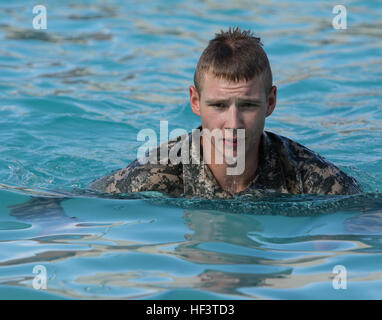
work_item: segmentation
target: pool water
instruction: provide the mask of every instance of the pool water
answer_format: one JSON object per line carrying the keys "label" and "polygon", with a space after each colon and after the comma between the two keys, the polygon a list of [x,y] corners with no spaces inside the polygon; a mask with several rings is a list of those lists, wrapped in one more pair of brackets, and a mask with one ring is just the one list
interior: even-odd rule
{"label": "pool water", "polygon": [[[347,12],[347,30],[335,30],[332,25],[332,1],[207,1],[93,1],[39,1],[47,8],[47,30],[32,29],[33,5],[30,1],[4,2],[0,3],[0,247],[0,299],[382,299],[382,125],[382,25],[381,20],[382,4],[378,1],[345,1]],[[277,109],[267,120],[266,129],[288,137],[316,151],[359,181],[364,193],[350,196],[314,196],[268,195],[230,200],[172,199],[155,192],[116,196],[88,192],[85,187],[94,179],[126,166],[135,158],[141,142],[137,141],[137,132],[148,127],[159,133],[160,120],[168,121],[170,129],[181,128],[189,131],[199,125],[199,119],[191,112],[188,102],[188,90],[198,58],[214,33],[230,26],[252,29],[260,36],[270,60],[278,93]],[[37,267],[44,268],[46,276],[46,288],[36,288]]]}

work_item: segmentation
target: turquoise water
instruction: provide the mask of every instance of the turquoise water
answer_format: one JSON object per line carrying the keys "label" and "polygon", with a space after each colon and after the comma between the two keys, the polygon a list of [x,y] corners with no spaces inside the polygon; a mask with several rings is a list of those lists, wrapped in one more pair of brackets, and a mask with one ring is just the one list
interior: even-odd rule
{"label": "turquoise water", "polygon": [[[382,172],[382,109],[382,4],[378,1],[343,1],[347,9],[348,30],[336,30],[331,26],[333,1],[192,1],[73,1],[39,1],[47,7],[48,30],[36,31],[32,29],[33,5],[30,1],[4,2],[0,3],[0,270],[0,298],[5,299],[110,299],[382,299]],[[199,55],[215,32],[235,25],[254,30],[261,38],[270,59],[278,92],[278,105],[266,125],[266,129],[289,137],[316,151],[361,182],[364,194],[350,196],[271,196],[223,201],[168,199],[156,193],[115,197],[85,192],[87,184],[94,179],[126,165],[134,159],[141,143],[136,140],[138,130],[151,127],[159,134],[159,120],[168,120],[170,128],[191,130],[199,125],[199,119],[191,113],[188,103],[188,90]],[[333,289],[333,267],[343,265],[347,272],[347,290]],[[33,289],[33,268],[39,265],[46,267],[47,289]]]}

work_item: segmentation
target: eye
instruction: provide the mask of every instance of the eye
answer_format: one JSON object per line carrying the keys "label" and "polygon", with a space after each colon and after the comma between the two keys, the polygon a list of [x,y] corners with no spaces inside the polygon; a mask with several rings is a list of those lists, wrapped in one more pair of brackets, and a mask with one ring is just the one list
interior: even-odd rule
{"label": "eye", "polygon": [[224,108],[225,106],[225,104],[221,103],[215,103],[210,105],[216,108]]}
{"label": "eye", "polygon": [[243,108],[252,108],[257,107],[257,105],[252,103],[244,103],[240,106]]}

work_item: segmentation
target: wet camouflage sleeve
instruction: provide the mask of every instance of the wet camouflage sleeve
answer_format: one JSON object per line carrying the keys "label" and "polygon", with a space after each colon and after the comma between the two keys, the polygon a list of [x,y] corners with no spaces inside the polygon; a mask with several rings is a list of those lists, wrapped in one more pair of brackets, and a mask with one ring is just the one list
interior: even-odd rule
{"label": "wet camouflage sleeve", "polygon": [[[184,194],[183,175],[183,167],[182,163],[174,164],[167,158],[160,159],[160,151],[161,145],[145,154],[145,164],[140,163],[138,159],[134,160],[128,167],[114,171],[109,175],[98,179],[92,182],[87,189],[108,193],[126,193],[150,191],[157,191],[170,196],[180,196]],[[168,141],[164,144],[170,151],[174,148],[180,156],[180,144],[187,135],[183,135],[172,140]],[[161,159],[166,164],[160,164]]]}
{"label": "wet camouflage sleeve", "polygon": [[332,164],[327,162],[326,160],[322,158],[322,162],[318,162],[313,166],[310,164],[305,165],[302,171],[304,189],[304,193],[313,194],[344,195],[348,195],[363,192],[355,179],[349,176]]}
{"label": "wet camouflage sleeve", "polygon": [[362,192],[360,186],[356,180],[343,172],[332,163],[326,160],[326,159],[315,152],[295,142],[290,140],[289,147],[294,154],[295,162],[297,159],[298,166],[301,176],[303,193],[308,194],[349,195],[350,194],[354,194]]}
{"label": "wet camouflage sleeve", "polygon": [[158,191],[171,196],[180,196],[183,192],[182,167],[178,165],[142,164],[135,160],[128,167],[114,171],[112,174],[98,179],[94,181],[89,185],[88,189],[108,193],[124,193],[150,191]]}
{"label": "wet camouflage sleeve", "polygon": [[302,145],[286,137],[278,135],[269,131],[265,131],[263,136],[259,164],[261,169],[257,181],[256,187],[266,187],[263,189],[273,189],[281,193],[302,194],[331,194],[335,195],[344,194],[353,194],[363,192],[355,179],[347,175],[332,163],[328,161],[317,153]]}

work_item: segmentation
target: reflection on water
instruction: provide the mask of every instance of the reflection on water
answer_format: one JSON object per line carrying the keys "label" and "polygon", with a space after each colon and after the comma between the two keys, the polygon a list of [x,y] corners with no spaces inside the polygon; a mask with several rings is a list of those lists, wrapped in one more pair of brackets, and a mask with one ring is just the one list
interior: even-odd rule
{"label": "reflection on water", "polygon": [[[32,197],[28,202],[8,205],[10,217],[14,217],[20,222],[32,224],[36,232],[29,239],[9,240],[1,238],[7,254],[0,261],[0,280],[4,284],[31,288],[31,276],[25,273],[16,272],[17,268],[43,264],[49,269],[48,291],[61,296],[81,298],[144,298],[174,290],[189,289],[212,293],[215,297],[268,298],[279,290],[300,290],[306,286],[323,284],[325,287],[321,293],[332,290],[331,283],[334,277],[332,270],[334,265],[343,264],[351,270],[350,283],[378,283],[380,275],[379,264],[381,249],[381,232],[382,220],[380,203],[370,204],[365,213],[356,210],[328,215],[291,217],[244,214],[204,210],[165,209],[142,203],[142,209],[138,209],[128,200],[109,200]],[[106,216],[94,223],[91,218],[92,201],[104,201],[106,211],[124,213],[108,220]],[[14,255],[10,254],[13,248],[17,253],[21,246],[28,246],[28,250]],[[174,240],[173,230],[183,230]],[[305,295],[314,297],[314,291],[306,290]],[[362,297],[359,292],[353,291],[353,297]],[[70,266],[78,266],[74,275]],[[8,232],[18,232],[9,225]],[[150,233],[152,240],[147,236],[141,236]],[[161,232],[166,225],[167,232]],[[91,208],[83,207],[87,203]],[[162,215],[156,213],[159,208]]]}

